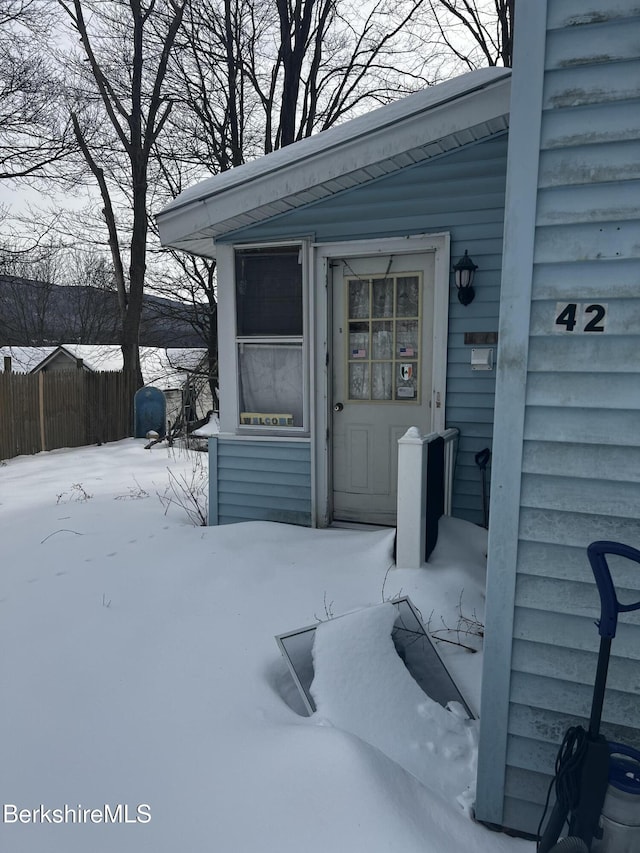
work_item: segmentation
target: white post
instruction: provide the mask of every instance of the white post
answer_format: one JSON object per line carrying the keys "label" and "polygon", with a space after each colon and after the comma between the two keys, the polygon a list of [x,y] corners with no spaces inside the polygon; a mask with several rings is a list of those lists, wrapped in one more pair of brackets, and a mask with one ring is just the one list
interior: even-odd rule
{"label": "white post", "polygon": [[434,434],[422,436],[417,427],[410,427],[402,438],[398,440],[397,532],[396,537],[396,564],[398,568],[420,568],[425,561],[426,517],[426,486],[427,444],[433,438]]}

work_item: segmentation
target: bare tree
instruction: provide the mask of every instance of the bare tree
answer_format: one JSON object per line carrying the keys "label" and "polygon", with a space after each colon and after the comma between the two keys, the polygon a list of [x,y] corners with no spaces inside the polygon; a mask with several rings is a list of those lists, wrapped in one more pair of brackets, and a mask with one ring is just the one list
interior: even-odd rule
{"label": "bare tree", "polygon": [[1,279],[0,302],[0,342],[4,344],[21,345],[44,345],[52,342],[55,282],[60,270],[60,256],[55,247],[42,245],[25,250],[14,242],[5,240],[0,251],[0,273]]}
{"label": "bare tree", "polygon": [[216,265],[214,261],[172,251],[169,253],[174,263],[170,269],[165,268],[161,276],[153,281],[153,290],[166,297],[166,301],[154,305],[155,316],[169,321],[174,326],[188,324],[207,351],[208,382],[212,400],[217,406],[218,362],[217,300]]}
{"label": "bare tree", "polygon": [[182,161],[205,166],[215,174],[329,127],[346,118],[442,79],[445,70],[446,52],[436,44],[437,31],[433,30],[430,48],[425,14],[419,26],[414,22],[429,0],[379,0],[364,7],[350,0],[203,0],[191,7],[179,37],[181,49],[175,54],[171,74],[176,107],[172,119],[175,132],[185,140]]}
{"label": "bare tree", "polygon": [[61,336],[64,341],[82,344],[111,343],[117,339],[118,321],[115,280],[109,259],[94,249],[80,249],[76,248],[65,253],[65,260],[61,276],[57,283],[65,286],[65,316],[61,326]]}
{"label": "bare tree", "polygon": [[[435,44],[425,52],[425,27],[417,28],[413,19],[428,0],[378,0],[364,9],[351,0],[202,0],[188,8],[177,41],[178,48],[171,57],[168,82],[175,104],[168,123],[172,129],[154,147],[161,178],[169,199],[207,173],[217,174],[338,123],[349,116],[390,101],[404,93],[440,80],[444,70],[445,52]],[[171,253],[180,266],[179,277],[166,277],[159,286],[165,293],[190,299],[196,308],[195,317],[209,349],[210,383],[215,396],[217,357],[215,262]]]}
{"label": "bare tree", "polygon": [[483,65],[511,67],[513,55],[513,29],[515,6],[515,0],[429,0],[429,10],[438,28],[441,41],[461,63],[469,69],[476,68]]}
{"label": "bare tree", "polygon": [[47,331],[50,318],[50,306],[54,285],[47,281],[35,281],[12,275],[0,275],[2,290],[0,297],[1,314],[0,323],[0,342],[4,345],[45,345],[53,342]]}
{"label": "bare tree", "polygon": [[0,179],[18,179],[36,176],[54,179],[58,173],[55,167],[75,150],[75,144],[68,116],[64,116],[61,100],[61,90],[48,49],[48,34],[51,21],[46,6],[36,0],[0,0]]}
{"label": "bare tree", "polygon": [[117,308],[113,279],[107,260],[91,250],[75,249],[71,250],[55,245],[41,245],[24,252],[9,241],[4,241],[0,251],[0,343],[23,346],[68,343],[112,343],[117,332]]}
{"label": "bare tree", "polygon": [[[76,101],[70,112],[75,139],[100,192],[121,311],[121,341],[125,370],[136,371],[138,383],[142,384],[138,345],[147,260],[148,218],[148,182],[150,157],[171,111],[172,103],[165,95],[164,84],[168,61],[189,0],[66,0],[56,0],[80,38],[84,64],[79,64]],[[127,201],[128,221],[123,223],[117,212],[118,201],[123,195]]]}
{"label": "bare tree", "polygon": [[[375,0],[365,5],[353,0],[131,0],[0,0],[0,24],[16,38],[7,40],[0,32],[0,174],[53,175],[61,140],[75,146],[84,181],[96,185],[101,198],[101,234],[106,234],[119,304],[124,367],[139,372],[138,342],[145,282],[150,282],[172,295],[192,299],[197,309],[194,321],[209,346],[211,371],[216,363],[215,263],[179,257],[180,265],[150,278],[150,260],[156,257],[148,213],[206,174],[215,174],[327,128],[351,116],[449,76],[456,68],[510,62],[513,0]],[[38,25],[36,12],[56,8],[66,25],[67,35],[51,53],[27,33],[25,21]],[[42,121],[37,132],[26,133],[36,117]],[[54,85],[56,67],[66,86]],[[65,97],[66,111],[59,109],[59,91]],[[69,26],[76,39],[70,49]],[[68,167],[55,174],[64,179]]]}

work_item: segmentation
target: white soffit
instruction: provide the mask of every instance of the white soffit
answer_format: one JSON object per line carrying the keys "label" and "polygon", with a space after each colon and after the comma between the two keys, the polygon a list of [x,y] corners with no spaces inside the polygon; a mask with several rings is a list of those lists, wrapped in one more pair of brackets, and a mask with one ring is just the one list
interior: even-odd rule
{"label": "white soffit", "polygon": [[162,245],[209,257],[215,256],[214,240],[231,232],[327,197],[506,130],[508,125],[510,82],[510,69],[486,67],[416,93],[359,117],[201,182],[185,190],[156,216]]}

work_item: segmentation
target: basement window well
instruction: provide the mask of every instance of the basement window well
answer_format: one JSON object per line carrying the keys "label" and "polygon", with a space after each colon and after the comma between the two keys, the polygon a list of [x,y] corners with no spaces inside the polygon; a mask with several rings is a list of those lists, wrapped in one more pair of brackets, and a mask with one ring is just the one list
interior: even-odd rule
{"label": "basement window well", "polygon": [[303,264],[301,244],[252,248],[238,248],[235,252],[236,337],[239,397],[239,426],[282,429],[287,428],[304,428],[304,356]]}

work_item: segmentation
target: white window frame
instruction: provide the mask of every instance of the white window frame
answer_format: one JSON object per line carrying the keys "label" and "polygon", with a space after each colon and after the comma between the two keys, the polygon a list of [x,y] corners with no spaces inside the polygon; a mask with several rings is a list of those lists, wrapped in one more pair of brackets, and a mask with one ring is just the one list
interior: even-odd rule
{"label": "white window frame", "polygon": [[[220,429],[222,435],[240,437],[260,437],[277,439],[308,438],[310,433],[309,376],[310,331],[309,314],[309,241],[302,239],[230,244],[217,245],[218,302],[219,389],[220,393]],[[279,247],[299,247],[301,254],[302,297],[303,325],[302,336],[241,336],[237,334],[235,263],[236,251],[251,249],[266,249]],[[260,344],[287,343],[302,343],[302,386],[303,426],[279,427],[240,424],[239,366],[238,347],[240,343]]]}

